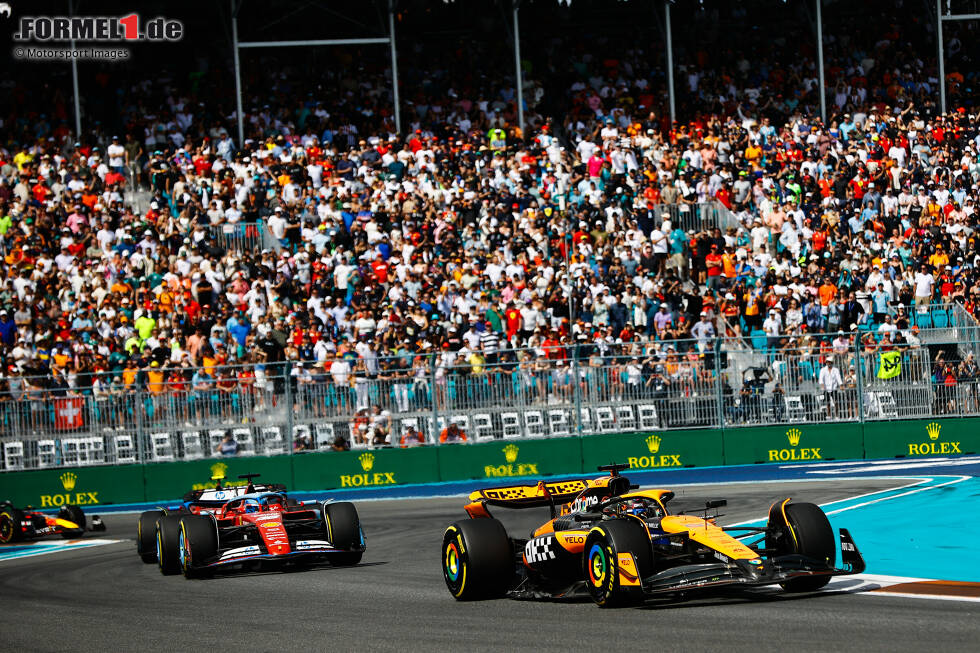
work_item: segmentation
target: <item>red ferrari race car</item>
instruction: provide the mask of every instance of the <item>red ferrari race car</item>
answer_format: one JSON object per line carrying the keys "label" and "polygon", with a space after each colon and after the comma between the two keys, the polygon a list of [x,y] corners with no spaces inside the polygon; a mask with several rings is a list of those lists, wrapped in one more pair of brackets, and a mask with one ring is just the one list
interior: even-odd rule
{"label": "red ferrari race car", "polygon": [[[174,510],[147,511],[140,516],[138,528],[140,554],[145,563],[157,562],[162,575],[182,573],[189,578],[208,575],[217,570],[237,566],[293,563],[303,565],[326,561],[334,565],[353,565],[359,562],[366,547],[357,512],[353,504],[344,502],[300,503],[288,498],[284,491],[264,489],[277,486],[256,486],[250,481],[255,475],[249,475],[249,485],[243,488],[207,490]],[[217,494],[222,492],[231,496],[219,499]]]}
{"label": "red ferrari race car", "polygon": [[[41,538],[50,535],[60,535],[66,539],[82,537],[86,531],[86,514],[76,505],[61,506],[56,517],[35,511],[29,507],[22,509],[15,508],[10,501],[0,502],[0,544]],[[91,518],[90,531],[105,531],[105,525],[97,515],[93,515]]]}
{"label": "red ferrari race car", "polygon": [[[241,485],[223,486],[224,476],[215,476],[210,479],[216,483],[216,487],[189,491],[184,496],[180,504],[160,508],[142,513],[137,524],[137,551],[144,563],[151,564],[158,562],[156,543],[156,523],[162,515],[195,515],[208,514],[220,511],[230,499],[257,492],[285,492],[285,486],[281,484],[260,484],[253,481],[261,475],[255,474],[245,474],[238,477],[248,482]],[[288,504],[292,506],[299,505],[295,500],[287,499]]]}

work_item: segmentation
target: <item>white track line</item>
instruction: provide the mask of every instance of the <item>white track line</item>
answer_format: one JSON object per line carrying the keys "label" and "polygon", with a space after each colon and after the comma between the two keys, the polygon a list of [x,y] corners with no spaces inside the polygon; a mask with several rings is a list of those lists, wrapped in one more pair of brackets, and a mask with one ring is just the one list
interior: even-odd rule
{"label": "white track line", "polygon": [[[917,493],[939,488],[969,480],[973,478],[972,476],[960,476],[948,481],[935,485],[931,485],[913,490],[861,503],[831,511],[825,514],[832,515],[885,501],[912,495]],[[839,503],[839,501],[830,503],[825,505],[832,505],[832,503]],[[856,499],[861,497],[852,497]]]}
{"label": "white track line", "polygon": [[944,462],[939,465],[934,461],[910,461],[869,464],[864,467],[849,467],[845,469],[814,469],[808,472],[809,474],[830,475],[842,473],[871,472],[884,472],[894,470],[911,470],[923,468],[933,468],[938,466],[953,467],[972,465],[980,463],[980,458],[975,459],[957,459]]}
{"label": "white track line", "polygon": [[29,546],[30,549],[13,552],[9,554],[4,554],[4,547],[0,547],[0,563],[11,560],[15,560],[30,557],[74,550],[122,542],[124,540],[102,539],[85,540],[64,542],[38,542],[26,545],[13,545],[19,548],[21,546]]}

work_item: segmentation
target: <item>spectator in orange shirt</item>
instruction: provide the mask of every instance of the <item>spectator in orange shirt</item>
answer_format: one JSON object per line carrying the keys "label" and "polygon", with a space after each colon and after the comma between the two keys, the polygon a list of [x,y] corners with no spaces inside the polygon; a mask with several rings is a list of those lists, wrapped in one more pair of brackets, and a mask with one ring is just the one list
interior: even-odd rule
{"label": "spectator in orange shirt", "polygon": [[412,426],[408,426],[405,432],[400,439],[400,447],[405,448],[419,446],[427,444],[424,434],[418,429]]}
{"label": "spectator in orange shirt", "polygon": [[936,251],[929,257],[928,261],[930,265],[937,269],[942,269],[949,264],[949,257],[944,251],[942,243],[936,243]]}
{"label": "spectator in orange shirt", "polygon": [[825,278],[824,282],[818,289],[818,294],[822,307],[826,308],[833,302],[838,292],[837,287],[831,282],[829,278]]}
{"label": "spectator in orange shirt", "polygon": [[451,423],[450,425],[443,429],[440,435],[440,443],[449,443],[466,442],[468,439],[464,431],[461,430],[457,424]]}

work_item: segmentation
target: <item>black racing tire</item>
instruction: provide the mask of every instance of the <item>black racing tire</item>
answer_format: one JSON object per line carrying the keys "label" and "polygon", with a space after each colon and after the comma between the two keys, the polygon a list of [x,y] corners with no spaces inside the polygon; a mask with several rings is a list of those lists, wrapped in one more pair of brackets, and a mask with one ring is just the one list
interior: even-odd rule
{"label": "black racing tire", "polygon": [[138,554],[143,562],[147,564],[152,564],[157,562],[156,534],[156,525],[158,520],[166,514],[163,510],[153,510],[141,513],[138,520],[138,529],[136,541]]}
{"label": "black racing tire", "polygon": [[442,548],[442,570],[447,587],[454,598],[461,601],[502,598],[510,588],[515,574],[515,556],[512,543],[502,523],[498,520],[490,518],[477,518],[454,523],[445,530]]}
{"label": "black racing tire", "polygon": [[327,539],[331,544],[338,548],[351,550],[343,553],[329,554],[328,559],[333,566],[349,566],[358,564],[363,556],[364,538],[355,506],[347,501],[338,503],[325,503],[322,508],[323,526]]}
{"label": "black racing tire", "polygon": [[0,543],[9,543],[21,540],[21,524],[24,518],[23,511],[8,505],[0,511]]}
{"label": "black racing tire", "polygon": [[180,531],[178,542],[181,569],[185,577],[189,579],[206,575],[199,567],[218,555],[219,543],[219,536],[215,519],[209,515],[191,515],[182,517],[179,522]]}
{"label": "black racing tire", "polygon": [[[785,507],[786,516],[792,531],[789,541],[794,547],[794,552],[807,557],[822,561],[832,568],[836,565],[837,541],[830,523],[822,509],[811,503],[790,503]],[[831,575],[796,578],[781,584],[786,592],[807,592],[819,590],[830,582]]]}
{"label": "black racing tire", "polygon": [[157,520],[155,534],[158,566],[162,575],[173,575],[181,572],[179,544],[180,526],[181,515],[164,515]]}
{"label": "black racing tire", "polygon": [[[643,601],[644,595],[641,585],[642,579],[652,573],[654,560],[651,542],[648,533],[639,522],[629,519],[618,519],[603,522],[592,528],[587,537],[583,551],[583,569],[586,588],[596,605],[603,608],[622,607],[636,605]],[[619,554],[631,553],[636,569],[631,569],[620,561]],[[621,575],[632,579],[636,584],[623,585]]]}
{"label": "black racing tire", "polygon": [[[76,524],[81,528],[84,534],[86,526],[86,518],[85,514],[79,506],[75,505],[67,505],[61,508],[60,514],[63,518]],[[61,534],[63,538],[68,539],[79,537],[79,533],[73,533],[63,532]]]}

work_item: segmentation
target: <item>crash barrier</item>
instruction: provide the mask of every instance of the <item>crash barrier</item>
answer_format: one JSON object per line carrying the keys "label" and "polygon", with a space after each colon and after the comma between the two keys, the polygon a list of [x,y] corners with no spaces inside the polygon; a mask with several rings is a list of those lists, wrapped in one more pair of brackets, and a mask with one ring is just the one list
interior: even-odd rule
{"label": "crash barrier", "polygon": [[546,475],[592,473],[598,465],[619,462],[637,470],[767,463],[810,463],[830,460],[899,458],[922,459],[980,452],[980,418],[949,418],[945,419],[824,425],[805,424],[729,429],[658,430],[644,432],[599,434],[591,437],[564,437],[497,441],[355,451],[313,452],[288,456],[240,456],[146,464],[23,471],[0,474],[0,498],[40,508],[54,508],[69,503],[90,506],[118,503],[173,502],[191,488],[214,487],[213,476],[224,477],[229,484],[240,483],[239,474],[259,473],[266,482],[280,482],[297,491],[388,488],[412,484],[483,479],[490,485],[506,484],[512,479]]}

